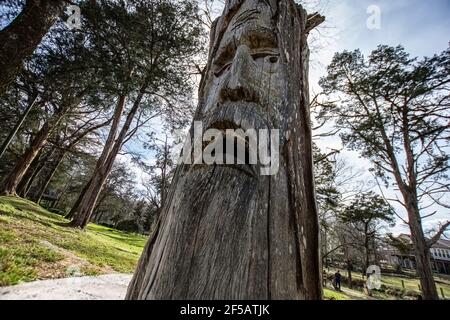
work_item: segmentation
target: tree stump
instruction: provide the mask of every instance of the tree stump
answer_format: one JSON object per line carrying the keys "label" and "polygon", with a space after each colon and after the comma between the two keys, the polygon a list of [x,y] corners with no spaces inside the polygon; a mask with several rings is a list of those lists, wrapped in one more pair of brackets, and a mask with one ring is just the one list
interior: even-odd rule
{"label": "tree stump", "polygon": [[[275,174],[261,175],[263,164],[227,165],[182,164],[177,167],[171,191],[168,195],[156,228],[142,255],[127,294],[128,299],[322,299],[319,245],[319,227],[315,197],[308,88],[308,68],[309,52],[307,44],[307,33],[323,21],[323,17],[316,15],[308,16],[305,10],[291,0],[228,0],[221,17],[213,23],[208,63],[199,90],[199,104],[194,119],[206,129],[279,130],[279,164]],[[194,140],[194,125],[189,138]]]}

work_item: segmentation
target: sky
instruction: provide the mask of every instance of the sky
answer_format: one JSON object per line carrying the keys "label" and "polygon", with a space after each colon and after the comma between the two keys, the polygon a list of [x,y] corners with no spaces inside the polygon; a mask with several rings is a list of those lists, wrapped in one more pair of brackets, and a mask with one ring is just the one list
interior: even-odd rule
{"label": "sky", "polygon": [[[323,41],[325,46],[312,54],[313,63],[310,78],[312,84],[317,83],[318,78],[324,74],[324,68],[331,60],[335,52],[346,50],[360,49],[364,54],[368,54],[379,44],[395,45],[402,44],[410,54],[416,56],[428,56],[443,51],[449,46],[450,38],[450,0],[432,0],[428,1],[418,0],[385,0],[381,1],[355,0],[330,0],[323,3],[321,13],[325,15],[327,20],[323,27],[318,30],[324,37]],[[368,29],[367,20],[372,16],[366,12],[370,6],[378,6],[380,10],[380,29]],[[315,61],[319,62],[323,67],[318,66]]]}

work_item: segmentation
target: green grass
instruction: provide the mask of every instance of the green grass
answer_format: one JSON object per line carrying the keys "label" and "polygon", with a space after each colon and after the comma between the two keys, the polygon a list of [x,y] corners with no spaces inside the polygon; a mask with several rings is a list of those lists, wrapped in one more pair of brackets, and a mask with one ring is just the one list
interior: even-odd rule
{"label": "green grass", "polygon": [[[381,278],[382,286],[386,289],[392,289],[401,290],[407,295],[411,295],[411,293],[420,294],[419,286],[420,282],[418,278],[417,278],[412,275],[410,277],[406,276],[394,275],[390,275],[382,274]],[[450,281],[437,277],[435,277],[435,281],[440,298],[442,298],[441,292],[441,288],[443,289],[446,299],[450,299]],[[393,299],[396,298],[385,293],[375,292],[374,297],[378,299]],[[363,278],[361,272],[352,272],[352,279],[362,280]],[[334,268],[330,268],[329,274],[333,274],[338,270]],[[346,270],[341,270],[345,277],[346,275]],[[404,288],[403,290],[402,279],[404,284]]]}
{"label": "green grass", "polygon": [[110,273],[114,272],[129,273],[133,272],[134,268],[146,242],[146,238],[142,236],[123,232],[97,225],[89,224],[85,231],[69,228],[63,225],[68,221],[61,216],[51,213],[32,202],[20,198],[8,197],[0,197],[0,286],[6,286],[38,279],[55,278],[70,276],[74,269],[79,273],[88,275]]}
{"label": "green grass", "polygon": [[322,291],[324,291],[324,299],[327,300],[352,300],[352,298],[344,293],[342,292],[338,292],[330,289],[326,289],[326,288]]}
{"label": "green grass", "polygon": [[[415,292],[419,294],[420,293],[419,286],[420,282],[419,279],[413,278],[407,278],[392,276],[382,275],[382,284],[388,287],[391,287],[402,290],[403,289],[402,280],[405,286],[405,291]],[[435,280],[439,295],[441,296],[441,292],[440,289],[442,288],[444,292],[445,298],[450,298],[450,284],[446,281],[442,279],[436,277]]]}

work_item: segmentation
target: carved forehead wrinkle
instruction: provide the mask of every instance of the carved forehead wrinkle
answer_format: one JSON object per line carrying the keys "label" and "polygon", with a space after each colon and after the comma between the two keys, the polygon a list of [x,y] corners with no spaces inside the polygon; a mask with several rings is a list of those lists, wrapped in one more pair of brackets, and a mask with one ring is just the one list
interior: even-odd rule
{"label": "carved forehead wrinkle", "polygon": [[243,4],[234,15],[222,38],[218,47],[218,56],[228,55],[235,50],[237,46],[244,44],[254,48],[261,48],[265,47],[270,48],[278,48],[277,40],[272,19],[272,7],[264,0],[255,1],[247,0]]}
{"label": "carved forehead wrinkle", "polygon": [[[270,9],[272,15],[273,17],[277,9],[276,8],[276,2],[280,0],[272,0],[273,4],[270,0],[250,0],[232,1],[228,0],[225,2],[227,2],[225,11],[229,13],[229,18],[230,20],[241,11],[245,8],[249,8],[251,7],[256,8],[256,7],[261,5],[265,5],[265,7]],[[231,1],[231,6],[230,4]]]}
{"label": "carved forehead wrinkle", "polygon": [[269,3],[265,0],[246,0],[242,5],[237,12],[236,12],[231,20],[231,22],[227,29],[227,32],[231,32],[243,25],[248,24],[254,24],[267,27],[272,27],[272,22],[273,12],[271,7]]}

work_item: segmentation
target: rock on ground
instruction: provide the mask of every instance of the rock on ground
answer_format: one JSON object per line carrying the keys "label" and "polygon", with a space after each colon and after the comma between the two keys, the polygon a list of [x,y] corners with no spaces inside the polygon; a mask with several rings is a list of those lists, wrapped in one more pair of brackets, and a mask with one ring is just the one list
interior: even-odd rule
{"label": "rock on ground", "polygon": [[131,279],[132,275],[124,274],[112,274],[110,275],[80,277],[61,279],[36,281],[9,287],[0,288],[0,300],[123,300],[127,291],[127,287]]}

